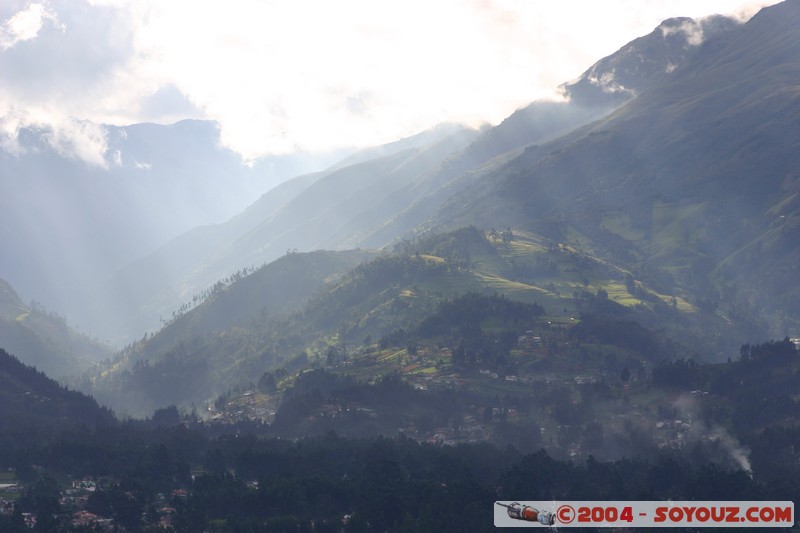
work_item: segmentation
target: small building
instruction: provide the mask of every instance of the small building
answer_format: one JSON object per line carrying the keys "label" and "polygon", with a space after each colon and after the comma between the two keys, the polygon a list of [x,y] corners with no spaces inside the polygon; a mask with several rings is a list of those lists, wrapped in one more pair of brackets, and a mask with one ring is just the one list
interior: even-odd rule
{"label": "small building", "polygon": [[96,492],[97,485],[95,481],[88,479],[79,480],[73,481],[72,485],[73,489],[88,492]]}
{"label": "small building", "polygon": [[90,526],[95,524],[99,518],[98,516],[94,514],[84,510],[73,513],[72,526]]}

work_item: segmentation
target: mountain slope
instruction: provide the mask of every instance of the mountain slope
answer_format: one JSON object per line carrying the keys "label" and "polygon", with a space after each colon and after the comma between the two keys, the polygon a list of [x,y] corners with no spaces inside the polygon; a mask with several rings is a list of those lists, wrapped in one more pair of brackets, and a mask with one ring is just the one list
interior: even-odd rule
{"label": "mountain slope", "polygon": [[137,260],[116,272],[107,282],[91,291],[91,300],[87,302],[85,316],[89,317],[94,329],[99,330],[114,339],[128,339],[133,335],[156,327],[159,316],[167,315],[211,284],[238,269],[211,272],[205,279],[205,284],[189,287],[182,286],[181,281],[184,276],[201,268],[215,251],[223,248],[244,232],[250,231],[264,219],[270,216],[301,191],[324,174],[316,173],[296,177],[285,182],[272,189],[248,208],[226,223],[195,227],[144,257]]}
{"label": "mountain slope", "polygon": [[[719,16],[705,21],[678,19],[666,21],[649,35],[636,40],[596,64],[575,82],[561,87],[568,100],[555,102],[535,102],[511,115],[498,126],[477,132],[446,124],[428,132],[381,147],[364,150],[349,157],[324,172],[291,180],[263,196],[258,202],[227,223],[195,229],[120,271],[104,288],[111,297],[99,302],[93,316],[116,336],[136,334],[155,325],[153,318],[168,313],[199,291],[232,272],[274,259],[289,250],[381,248],[410,234],[417,225],[432,215],[447,199],[472,184],[481,181],[529,145],[546,143],[610,112],[637,91],[652,85],[696,53],[699,32],[708,40],[736,25],[730,20]],[[631,88],[627,92],[609,89],[612,78],[617,85]],[[127,308],[114,323],[108,321],[121,306]],[[124,324],[134,315],[134,324]]]}
{"label": "mountain slope", "polygon": [[578,242],[612,258],[625,261],[654,282],[691,292],[694,303],[712,309],[724,300],[725,312],[767,317],[774,333],[785,335],[800,326],[796,280],[800,261],[800,228],[797,121],[800,93],[797,89],[800,78],[800,39],[794,29],[800,18],[800,3],[791,0],[764,10],[747,23],[705,44],[686,64],[606,118],[550,144],[532,148],[498,169],[490,183],[483,183],[451,199],[428,224],[433,227],[452,227],[468,223],[515,226],[538,230],[551,237]]}
{"label": "mountain slope", "polygon": [[52,376],[61,377],[78,375],[90,366],[111,355],[111,349],[99,342],[69,328],[62,317],[48,313],[41,306],[24,304],[9,283],[0,278],[0,347],[18,355],[25,364],[32,365]]}
{"label": "mountain slope", "polygon": [[326,283],[334,281],[358,264],[375,254],[362,251],[336,252],[319,251],[308,253],[291,253],[252,272],[240,272],[217,284],[201,296],[195,307],[174,315],[158,332],[130,345],[118,355],[112,363],[88,374],[81,386],[82,390],[90,392],[102,402],[131,414],[147,415],[156,407],[191,401],[199,403],[209,399],[242,382],[254,379],[269,367],[286,357],[286,348],[297,342],[292,332],[269,328],[264,324],[273,324],[279,316],[295,311]]}
{"label": "mountain slope", "polygon": [[718,15],[697,19],[683,17],[666,19],[648,35],[635,39],[610,56],[602,59],[585,71],[578,79],[561,85],[559,89],[572,102],[589,105],[616,103],[621,104],[652,86],[667,80],[674,71],[692,58],[703,43],[716,39],[719,35],[736,28],[739,24],[736,20]]}
{"label": "mountain slope", "polygon": [[[419,226],[421,221],[428,219],[450,198],[469,187],[482,187],[505,162],[518,156],[526,146],[545,144],[606,115],[643,90],[670,77],[675,69],[697,54],[701,40],[712,42],[739,24],[721,15],[699,20],[684,18],[666,20],[649,34],[632,41],[613,54],[600,60],[574,81],[566,83],[559,88],[567,100],[553,102],[537,101],[515,112],[500,124],[488,130],[427,180],[414,183],[390,197],[376,208],[390,215],[365,238],[342,241],[351,246],[381,247],[411,233],[430,230],[437,231],[435,226]],[[492,222],[478,226],[491,228]],[[461,224],[447,226],[452,230]]]}
{"label": "mountain slope", "polygon": [[[538,309],[541,304],[557,322],[572,325],[583,309],[597,298],[597,307],[613,313],[617,320],[638,321],[658,335],[675,339],[671,346],[692,345],[702,359],[722,348],[716,343],[716,332],[729,332],[724,322],[691,306],[679,296],[663,294],[632,278],[626,270],[580,251],[531,234],[483,232],[473,227],[400,244],[394,253],[381,255],[323,283],[322,277],[312,272],[320,265],[342,265],[366,255],[359,252],[319,252],[291,254],[255,272],[233,279],[198,306],[123,352],[111,367],[104,368],[82,387],[118,410],[141,415],[168,404],[201,404],[232,388],[253,386],[264,373],[283,369],[292,371],[325,363],[327,354],[347,353],[348,349],[415,328],[443,302],[467,293],[500,294]],[[287,297],[286,292],[311,296],[297,309],[279,306]],[[313,294],[304,285],[309,267],[318,288]],[[672,352],[651,350],[638,356],[650,360]]]}
{"label": "mountain slope", "polygon": [[93,399],[78,392],[68,390],[34,368],[25,365],[0,347],[0,425],[9,436],[13,436],[15,429],[36,427],[47,428],[72,426],[79,423],[94,425],[99,422],[112,422],[114,418],[112,413],[98,405]]}
{"label": "mountain slope", "polygon": [[249,326],[252,321],[265,319],[268,315],[289,313],[300,307],[324,284],[334,280],[360,263],[371,258],[375,253],[362,251],[334,252],[319,251],[301,254],[297,253],[288,254],[265,266],[249,273],[233,275],[226,283],[220,282],[211,288],[196,307],[175,317],[160,331],[151,337],[146,346],[136,350],[136,358],[154,357],[180,342],[194,336],[201,336],[235,327]]}
{"label": "mountain slope", "polygon": [[[154,253],[131,264],[120,271],[106,284],[104,291],[113,296],[98,295],[96,320],[116,336],[132,335],[157,326],[157,316],[168,314],[195,294],[235,271],[261,265],[283,255],[289,249],[307,250],[344,247],[325,246],[330,236],[388,194],[433,168],[474,138],[477,132],[461,126],[445,125],[413,137],[355,155],[321,173],[295,178],[270,191],[250,207],[224,224],[195,229],[169,243]],[[120,319],[112,322],[115,313],[119,313]],[[128,308],[120,314],[120,306]]]}
{"label": "mountain slope", "polygon": [[16,137],[17,147],[13,153],[0,148],[0,250],[0,276],[31,297],[72,318],[84,328],[91,327],[90,317],[84,316],[87,290],[97,287],[116,270],[190,228],[227,219],[245,207],[263,191],[292,175],[322,168],[339,158],[341,154],[322,156],[303,154],[268,158],[248,168],[235,153],[220,146],[217,124],[205,121],[184,121],[168,126],[145,124],[117,127],[80,123],[81,132],[94,132],[95,163],[89,165],[71,152],[85,146],[60,138],[60,133],[44,128],[22,128]]}

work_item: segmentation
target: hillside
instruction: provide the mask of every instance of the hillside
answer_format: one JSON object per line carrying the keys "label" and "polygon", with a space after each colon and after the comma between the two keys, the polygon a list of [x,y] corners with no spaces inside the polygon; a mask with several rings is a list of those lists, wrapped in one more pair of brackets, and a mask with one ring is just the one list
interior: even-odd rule
{"label": "hillside", "polygon": [[796,279],[800,262],[798,194],[796,116],[800,68],[792,51],[800,51],[800,43],[794,25],[800,18],[800,3],[787,2],[765,9],[747,23],[706,43],[684,64],[608,117],[549,144],[533,147],[496,170],[489,179],[451,198],[423,228],[457,227],[466,223],[520,227],[591,250],[604,258],[629,265],[633,273],[650,282],[684,293],[693,304],[726,316],[749,320],[755,327],[781,337],[799,329]]}
{"label": "hillside", "polygon": [[361,262],[372,257],[374,253],[364,251],[332,252],[319,251],[308,253],[291,253],[256,270],[239,272],[196,295],[196,299],[169,318],[158,332],[147,334],[140,340],[127,346],[110,365],[103,365],[87,374],[81,388],[104,402],[128,413],[147,415],[155,408],[192,401],[202,402],[241,382],[250,380],[286,357],[286,347],[296,342],[291,331],[283,331],[275,325],[278,318],[297,310],[326,283],[332,283]]}
{"label": "hillside", "polygon": [[[725,363],[699,363],[692,359],[650,361],[637,357],[636,350],[586,335],[580,328],[590,320],[588,313],[579,323],[563,330],[538,319],[527,323],[530,330],[498,362],[448,344],[448,336],[425,336],[422,328],[413,333],[417,340],[400,346],[388,340],[329,360],[324,368],[292,374],[271,373],[243,395],[229,395],[219,400],[211,420],[227,422],[260,416],[272,420],[271,433],[286,437],[330,433],[359,438],[399,434],[421,441],[454,445],[489,441],[497,446],[532,451],[543,449],[557,458],[613,460],[625,457],[652,458],[666,452],[675,458],[687,453],[695,460],[749,473],[757,472],[764,479],[782,479],[787,459],[795,455],[788,443],[797,441],[796,425],[800,409],[794,397],[798,390],[796,377],[800,363],[797,348],[789,339],[742,346],[740,355]],[[497,305],[484,315],[480,328],[496,351],[502,339]],[[629,333],[637,333],[630,323],[618,322]],[[458,319],[461,327],[471,321]],[[464,298],[453,301],[462,307]]]}
{"label": "hillside", "polygon": [[308,251],[333,246],[321,246],[331,234],[385,195],[427,171],[470,140],[477,133],[461,126],[445,125],[409,138],[354,154],[323,172],[295,177],[270,190],[249,207],[226,222],[194,229],[169,242],[154,252],[133,262],[120,270],[96,293],[91,312],[95,326],[118,339],[127,339],[158,327],[158,316],[168,315],[195,294],[234,272],[271,262],[291,250]]}
{"label": "hillside", "polygon": [[[426,180],[412,184],[390,197],[376,208],[389,215],[363,238],[343,241],[351,246],[381,247],[398,239],[428,231],[440,231],[440,225],[424,223],[449,200],[464,191],[467,198],[471,198],[479,190],[495,181],[495,176],[509,160],[516,158],[526,147],[544,145],[604,116],[648,88],[669,79],[676,68],[688,61],[700,51],[700,41],[713,42],[721,35],[737,27],[737,23],[725,17],[717,16],[695,21],[687,18],[666,20],[649,34],[631,41],[611,55],[601,59],[575,80],[559,86],[565,101],[536,101],[518,110],[496,126],[487,130],[476,140]],[[477,224],[482,228],[502,225],[486,219]]]}
{"label": "hillside", "polygon": [[[325,363],[331,348],[338,354],[417,327],[445,301],[469,293],[503,295],[516,302],[543,307],[550,319],[568,324],[577,320],[588,304],[603,295],[604,307],[619,320],[640,323],[675,350],[691,351],[703,360],[737,349],[739,339],[723,321],[692,306],[679,295],[662,293],[634,278],[628,271],[579,250],[531,234],[467,229],[400,244],[395,251],[365,262],[345,273],[345,266],[368,256],[362,253],[322,252],[289,255],[251,274],[236,276],[196,307],[177,317],[154,336],[147,336],[124,351],[114,364],[84,383],[83,388],[119,410],[145,414],[160,406],[205,402],[228,389],[255,384],[263,374],[283,368],[291,371]],[[672,358],[673,352],[649,350],[653,344],[635,349],[638,359]],[[320,265],[343,274],[326,279]],[[305,302],[295,309],[281,304],[288,301]],[[728,342],[717,342],[722,335],[730,335]]]}
{"label": "hillside", "polygon": [[40,305],[23,303],[9,283],[0,278],[0,347],[16,354],[26,364],[34,366],[51,376],[59,378],[78,375],[95,363],[107,358],[112,354],[111,348],[69,327],[63,317],[48,312]]}
{"label": "hillside", "polygon": [[32,367],[23,364],[16,358],[0,347],[0,425],[4,428],[3,437],[11,436],[20,428],[28,429],[34,427],[42,428],[71,427],[79,423],[93,426],[98,423],[114,421],[114,416],[108,409],[99,407],[96,401],[85,395],[65,388]]}

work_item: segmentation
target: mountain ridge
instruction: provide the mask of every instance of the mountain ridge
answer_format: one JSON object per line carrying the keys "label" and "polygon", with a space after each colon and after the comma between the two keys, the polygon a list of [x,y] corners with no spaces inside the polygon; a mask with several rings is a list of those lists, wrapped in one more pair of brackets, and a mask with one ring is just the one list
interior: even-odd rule
{"label": "mountain ridge", "polygon": [[[125,314],[126,321],[135,316],[139,331],[155,328],[154,316],[168,314],[182,303],[222,278],[240,269],[258,266],[277,258],[289,250],[310,250],[320,248],[320,236],[333,232],[391,187],[399,187],[427,168],[446,158],[451,151],[467,142],[476,132],[465,127],[445,126],[377,149],[367,149],[366,154],[381,152],[380,158],[355,154],[349,160],[352,164],[338,164],[322,172],[294,178],[268,192],[246,210],[223,224],[194,230],[122,269],[105,286],[112,295],[118,290],[123,296],[107,298],[93,314],[109,328],[113,327],[116,335],[131,338],[132,328],[121,323],[109,323],[107,317],[113,317],[115,302],[119,300],[130,303],[131,311]],[[324,248],[341,249],[346,247],[329,246]]]}
{"label": "mountain ridge", "polygon": [[[738,306],[757,316],[764,310],[779,337],[798,325],[790,319],[798,309],[786,292],[793,266],[780,249],[785,247],[790,258],[798,252],[790,237],[796,233],[794,200],[798,185],[795,169],[797,140],[792,136],[798,100],[794,85],[800,77],[800,67],[782,49],[800,50],[800,43],[791,28],[800,11],[797,1],[767,8],[746,24],[707,43],[663,83],[649,88],[607,117],[550,144],[531,148],[499,169],[493,182],[480,184],[451,199],[424,227],[455,227],[469,223],[484,225],[488,222],[540,231],[553,238],[575,238],[609,255],[627,254],[639,268],[666,282],[697,293],[697,301],[717,302],[725,298],[728,310]],[[749,269],[720,263],[753,242],[762,242],[768,269],[756,267],[752,253]],[[751,280],[760,290],[746,289]],[[739,290],[739,296],[724,295]]]}

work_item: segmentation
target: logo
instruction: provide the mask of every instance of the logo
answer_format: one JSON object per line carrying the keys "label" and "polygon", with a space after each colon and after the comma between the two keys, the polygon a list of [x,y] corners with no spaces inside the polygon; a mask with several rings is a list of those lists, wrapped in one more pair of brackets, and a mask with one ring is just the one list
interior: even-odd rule
{"label": "logo", "polygon": [[575,518],[576,514],[574,508],[569,505],[561,505],[556,512],[556,516],[560,524],[569,524],[573,522]]}

